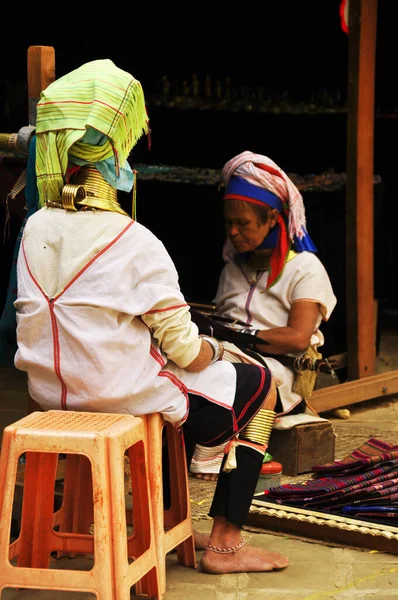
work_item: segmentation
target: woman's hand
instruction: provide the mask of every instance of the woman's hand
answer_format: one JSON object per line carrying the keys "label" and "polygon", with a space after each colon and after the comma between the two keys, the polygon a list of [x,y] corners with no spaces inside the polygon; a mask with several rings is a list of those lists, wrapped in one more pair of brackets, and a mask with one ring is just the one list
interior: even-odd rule
{"label": "woman's hand", "polygon": [[185,369],[192,372],[196,372],[200,371],[204,369],[212,363],[214,358],[214,350],[213,346],[206,338],[202,338],[201,347],[199,353],[195,359],[191,363],[185,367]]}

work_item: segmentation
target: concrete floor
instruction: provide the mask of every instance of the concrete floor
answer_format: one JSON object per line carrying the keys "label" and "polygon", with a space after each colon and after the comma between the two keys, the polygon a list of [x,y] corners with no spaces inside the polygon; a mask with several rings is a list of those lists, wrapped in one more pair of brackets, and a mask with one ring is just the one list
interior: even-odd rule
{"label": "concrete floor", "polygon": [[[398,555],[340,545],[330,542],[326,543],[291,535],[249,530],[243,533],[246,540],[262,547],[277,551],[289,557],[290,565],[286,570],[277,572],[230,575],[210,575],[179,565],[174,554],[169,555],[167,561],[167,592],[164,600],[283,600],[342,600],[346,599],[369,600],[398,600]],[[398,398],[383,399],[380,403],[376,400],[358,405],[352,405],[350,423],[369,428],[370,435],[383,439],[383,431],[397,431],[398,445]],[[0,373],[0,435],[6,425],[17,420],[26,414],[27,394],[24,375],[15,370],[2,369]],[[1,600],[86,600],[96,597],[92,594],[31,590],[17,590],[6,589],[1,596]],[[211,522],[206,518],[194,522],[194,527],[201,531],[209,531]],[[389,353],[389,370],[398,366]],[[396,344],[397,338],[393,336],[392,343]],[[387,356],[385,347],[381,355]],[[197,552],[197,557],[200,561],[201,552]]]}

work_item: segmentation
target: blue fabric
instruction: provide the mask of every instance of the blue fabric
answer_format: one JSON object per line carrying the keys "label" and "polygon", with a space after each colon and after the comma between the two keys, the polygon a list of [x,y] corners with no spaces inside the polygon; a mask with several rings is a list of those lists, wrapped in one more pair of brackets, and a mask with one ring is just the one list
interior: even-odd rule
{"label": "blue fabric", "polygon": [[[108,183],[115,188],[125,192],[130,192],[133,188],[135,176],[127,160],[124,166],[120,165],[120,173],[119,178],[116,174],[114,157],[112,157],[107,159],[94,163],[96,168]],[[88,127],[86,133],[79,141],[83,143],[94,145],[103,145],[106,140],[106,136],[91,127]],[[94,164],[77,157],[70,153],[69,156],[70,161],[81,166],[88,164]]]}
{"label": "blue fabric", "polygon": [[[305,229],[305,234],[303,238],[300,239],[299,237],[295,235],[293,241],[293,249],[298,253],[306,251],[316,253],[317,249],[311,238]],[[265,237],[263,241],[255,250],[275,248],[277,244],[279,235],[279,231],[280,227],[279,224],[276,224],[269,234]]]}
{"label": "blue fabric", "polygon": [[283,203],[276,195],[262,187],[257,186],[250,183],[246,180],[238,176],[233,176],[228,183],[226,189],[224,196],[224,200],[232,196],[242,196],[248,199],[256,200],[278,210],[281,213],[283,213]]}
{"label": "blue fabric", "polygon": [[293,240],[294,246],[294,250],[297,252],[309,251],[310,252],[317,252],[317,249],[311,238],[305,228],[303,228],[305,235],[301,238],[295,235]]}
{"label": "blue fabric", "polygon": [[280,226],[278,222],[271,230],[268,235],[267,235],[259,246],[257,246],[256,250],[263,249],[274,249],[276,246],[279,238],[280,228]]}
{"label": "blue fabric", "polygon": [[27,211],[19,232],[14,249],[13,260],[9,278],[9,282],[5,304],[0,321],[0,367],[12,367],[14,364],[14,357],[17,349],[16,332],[16,311],[14,304],[17,297],[17,262],[23,231],[28,218],[38,209],[39,196],[36,181],[36,172],[35,168],[36,158],[36,138],[34,135],[29,144],[29,154],[27,168],[27,182],[25,190],[25,196],[27,207]]}

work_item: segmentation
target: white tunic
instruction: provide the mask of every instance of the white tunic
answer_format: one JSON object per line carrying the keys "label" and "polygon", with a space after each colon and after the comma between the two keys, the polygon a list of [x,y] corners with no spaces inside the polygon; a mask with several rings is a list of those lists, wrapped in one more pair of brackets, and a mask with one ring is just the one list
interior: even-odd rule
{"label": "white tunic", "polygon": [[[229,362],[217,362],[198,373],[189,372],[181,368],[196,358],[200,345],[197,327],[189,320],[189,309],[179,287],[176,269],[162,242],[144,226],[122,215],[92,211],[72,213],[57,209],[43,208],[27,220],[18,260],[17,333],[18,349],[15,359],[15,367],[28,373],[29,394],[44,409],[61,409],[140,414],[159,412],[169,421],[180,425],[188,415],[188,391],[203,395],[212,401],[231,409],[234,400],[236,384],[236,371]],[[163,342],[170,347],[169,361],[164,351]]]}
{"label": "white tunic", "polygon": [[[238,265],[233,262],[226,263],[220,276],[215,302],[217,307],[217,313],[225,317],[242,321],[256,329],[264,330],[287,326],[289,313],[292,304],[300,299],[320,303],[321,309],[310,343],[316,348],[323,345],[324,339],[319,327],[323,319],[328,320],[336,304],[336,300],[329,277],[323,265],[316,255],[310,252],[302,252],[297,254],[287,262],[282,275],[269,290],[266,290],[268,271],[258,271],[245,265]],[[276,358],[265,357],[264,359],[275,378],[283,383],[278,387],[284,414],[292,409],[302,398],[291,390],[293,382],[293,371],[279,362]]]}

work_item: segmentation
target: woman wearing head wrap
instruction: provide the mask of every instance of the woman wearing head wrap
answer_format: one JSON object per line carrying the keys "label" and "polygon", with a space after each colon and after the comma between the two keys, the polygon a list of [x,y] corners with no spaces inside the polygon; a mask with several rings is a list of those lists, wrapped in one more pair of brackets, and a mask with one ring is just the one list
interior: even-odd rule
{"label": "woman wearing head wrap", "polygon": [[[316,249],[307,232],[303,200],[299,191],[286,174],[268,157],[246,151],[226,162],[222,173],[225,186],[223,201],[227,238],[224,248],[225,265],[220,277],[215,301],[217,314],[246,324],[245,330],[249,329],[265,342],[254,346],[277,380],[278,398],[276,427],[280,426],[284,416],[294,409],[311,415],[308,420],[319,418],[294,387],[294,369],[277,356],[299,356],[311,348],[315,354],[325,341],[319,327],[322,321],[327,321],[337,302],[326,270],[314,253]],[[222,447],[206,449],[197,446],[190,469],[198,478],[213,479],[219,471]],[[232,354],[231,361],[238,358]]]}
{"label": "woman wearing head wrap", "polygon": [[[149,130],[142,87],[136,79],[106,59],[88,63],[51,84],[42,94],[37,107],[36,179],[27,183],[38,188],[41,208],[26,221],[18,259],[17,332],[18,348],[15,359],[16,367],[27,372],[30,396],[45,410],[51,409],[130,413],[136,415],[157,412],[184,432],[188,449],[196,443],[210,446],[234,439],[215,492],[210,514],[214,519],[211,534],[198,542],[206,546],[201,562],[202,570],[214,573],[265,571],[284,568],[289,562],[283,556],[247,545],[241,538],[241,529],[247,517],[275,415],[276,389],[270,372],[266,367],[221,361],[223,346],[216,338],[199,335],[198,328],[191,320],[190,309],[181,292],[175,267],[162,242],[149,230],[130,217],[117,202],[117,188],[129,191],[134,187],[135,174],[126,162],[129,153],[141,135]],[[252,426],[255,420],[263,424],[260,436]]]}

